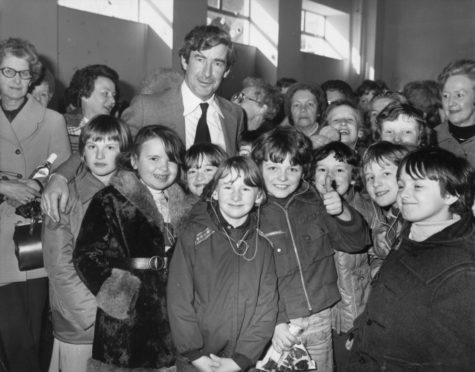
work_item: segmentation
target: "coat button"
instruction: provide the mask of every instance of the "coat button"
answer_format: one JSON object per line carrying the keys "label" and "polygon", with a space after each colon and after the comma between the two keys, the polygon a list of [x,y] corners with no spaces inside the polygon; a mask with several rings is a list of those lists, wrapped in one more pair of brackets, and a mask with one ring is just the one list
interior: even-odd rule
{"label": "coat button", "polygon": [[365,364],[366,362],[366,360],[362,357],[359,358],[359,363],[361,364]]}
{"label": "coat button", "polygon": [[281,248],[277,248],[277,252],[279,253],[283,250]]}
{"label": "coat button", "polygon": [[366,323],[368,326],[371,326],[373,322],[372,321],[371,319],[368,319]]}
{"label": "coat button", "polygon": [[21,150],[20,149],[16,149],[15,152],[15,154],[20,155],[21,154]]}

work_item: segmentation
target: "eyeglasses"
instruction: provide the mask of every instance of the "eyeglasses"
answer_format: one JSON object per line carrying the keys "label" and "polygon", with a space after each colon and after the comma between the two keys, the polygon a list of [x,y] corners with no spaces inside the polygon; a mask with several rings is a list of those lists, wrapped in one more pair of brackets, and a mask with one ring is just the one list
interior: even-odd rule
{"label": "eyeglasses", "polygon": [[244,94],[244,92],[239,92],[241,93],[237,93],[232,96],[231,101],[237,103],[237,104],[241,104],[242,103],[244,99],[254,102],[260,105],[263,103],[255,99],[251,98]]}
{"label": "eyeglasses", "polygon": [[17,74],[21,77],[20,78],[24,80],[28,80],[32,78],[33,76],[32,72],[29,70],[23,70],[19,71],[12,68],[6,67],[3,68],[0,68],[0,70],[3,75],[4,76],[8,78],[14,78]]}

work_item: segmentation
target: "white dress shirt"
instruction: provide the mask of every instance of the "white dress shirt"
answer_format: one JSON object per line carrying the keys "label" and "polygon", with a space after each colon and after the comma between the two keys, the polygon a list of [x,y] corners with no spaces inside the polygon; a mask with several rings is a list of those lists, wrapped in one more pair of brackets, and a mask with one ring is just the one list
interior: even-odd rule
{"label": "white dress shirt", "polygon": [[222,123],[223,115],[215,99],[215,95],[206,101],[202,101],[201,99],[194,95],[185,82],[182,82],[181,91],[183,100],[184,112],[186,141],[185,145],[187,149],[193,145],[195,137],[197,125],[201,115],[201,109],[200,104],[205,102],[209,104],[207,112],[207,122],[210,133],[211,142],[222,147],[226,151],[226,147]]}

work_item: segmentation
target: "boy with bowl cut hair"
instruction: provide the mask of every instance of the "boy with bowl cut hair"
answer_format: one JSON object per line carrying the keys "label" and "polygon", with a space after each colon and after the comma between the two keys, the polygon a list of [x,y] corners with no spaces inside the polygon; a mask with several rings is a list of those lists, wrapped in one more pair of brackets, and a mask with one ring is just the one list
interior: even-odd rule
{"label": "boy with bowl cut hair", "polygon": [[[272,342],[273,346],[278,352],[289,349],[301,339],[320,371],[333,371],[333,363],[331,331],[331,306],[340,300],[340,296],[337,285],[337,276],[333,256],[333,249],[354,252],[360,251],[370,244],[369,231],[361,216],[345,203],[328,182],[322,198],[306,180],[310,175],[312,155],[312,146],[310,140],[302,133],[293,127],[275,128],[257,139],[251,155],[261,169],[268,193],[268,202],[262,207],[261,230],[272,243],[278,280],[279,304],[278,317]],[[289,330],[290,323],[302,329],[301,335],[297,339]]]}

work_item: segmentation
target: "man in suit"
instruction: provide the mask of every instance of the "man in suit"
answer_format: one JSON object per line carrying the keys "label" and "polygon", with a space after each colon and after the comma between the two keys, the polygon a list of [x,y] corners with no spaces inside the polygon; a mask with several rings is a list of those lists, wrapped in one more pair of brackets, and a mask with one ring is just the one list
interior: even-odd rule
{"label": "man in suit", "polygon": [[185,144],[187,149],[197,141],[198,123],[203,113],[200,104],[207,103],[205,116],[211,142],[220,145],[231,155],[236,153],[238,137],[244,128],[242,109],[223,98],[215,94],[223,79],[229,74],[231,66],[234,61],[234,49],[229,34],[218,27],[209,25],[195,27],[186,35],[183,46],[179,51],[182,67],[185,73],[184,80],[180,85],[156,94],[135,96],[130,107],[125,110],[122,117],[131,127],[133,132],[146,125],[153,124],[160,124],[168,126],[177,132]]}
{"label": "man in suit", "polygon": [[[182,67],[185,72],[184,81],[178,86],[156,94],[148,95],[139,95],[134,98],[129,108],[124,111],[122,118],[131,128],[134,135],[143,126],[155,124],[165,125],[175,130],[188,148],[196,142],[208,141],[219,145],[232,156],[237,152],[239,135],[244,129],[244,113],[240,107],[215,94],[223,79],[229,74],[231,66],[234,61],[234,49],[233,44],[228,33],[217,26],[196,26],[185,37],[184,44],[179,51]],[[67,181],[73,178],[80,161],[79,157],[72,157],[61,166],[50,180],[42,195],[42,211],[47,214],[55,221],[59,221],[59,211],[64,212],[69,195]],[[206,107],[203,111],[203,103]]]}

